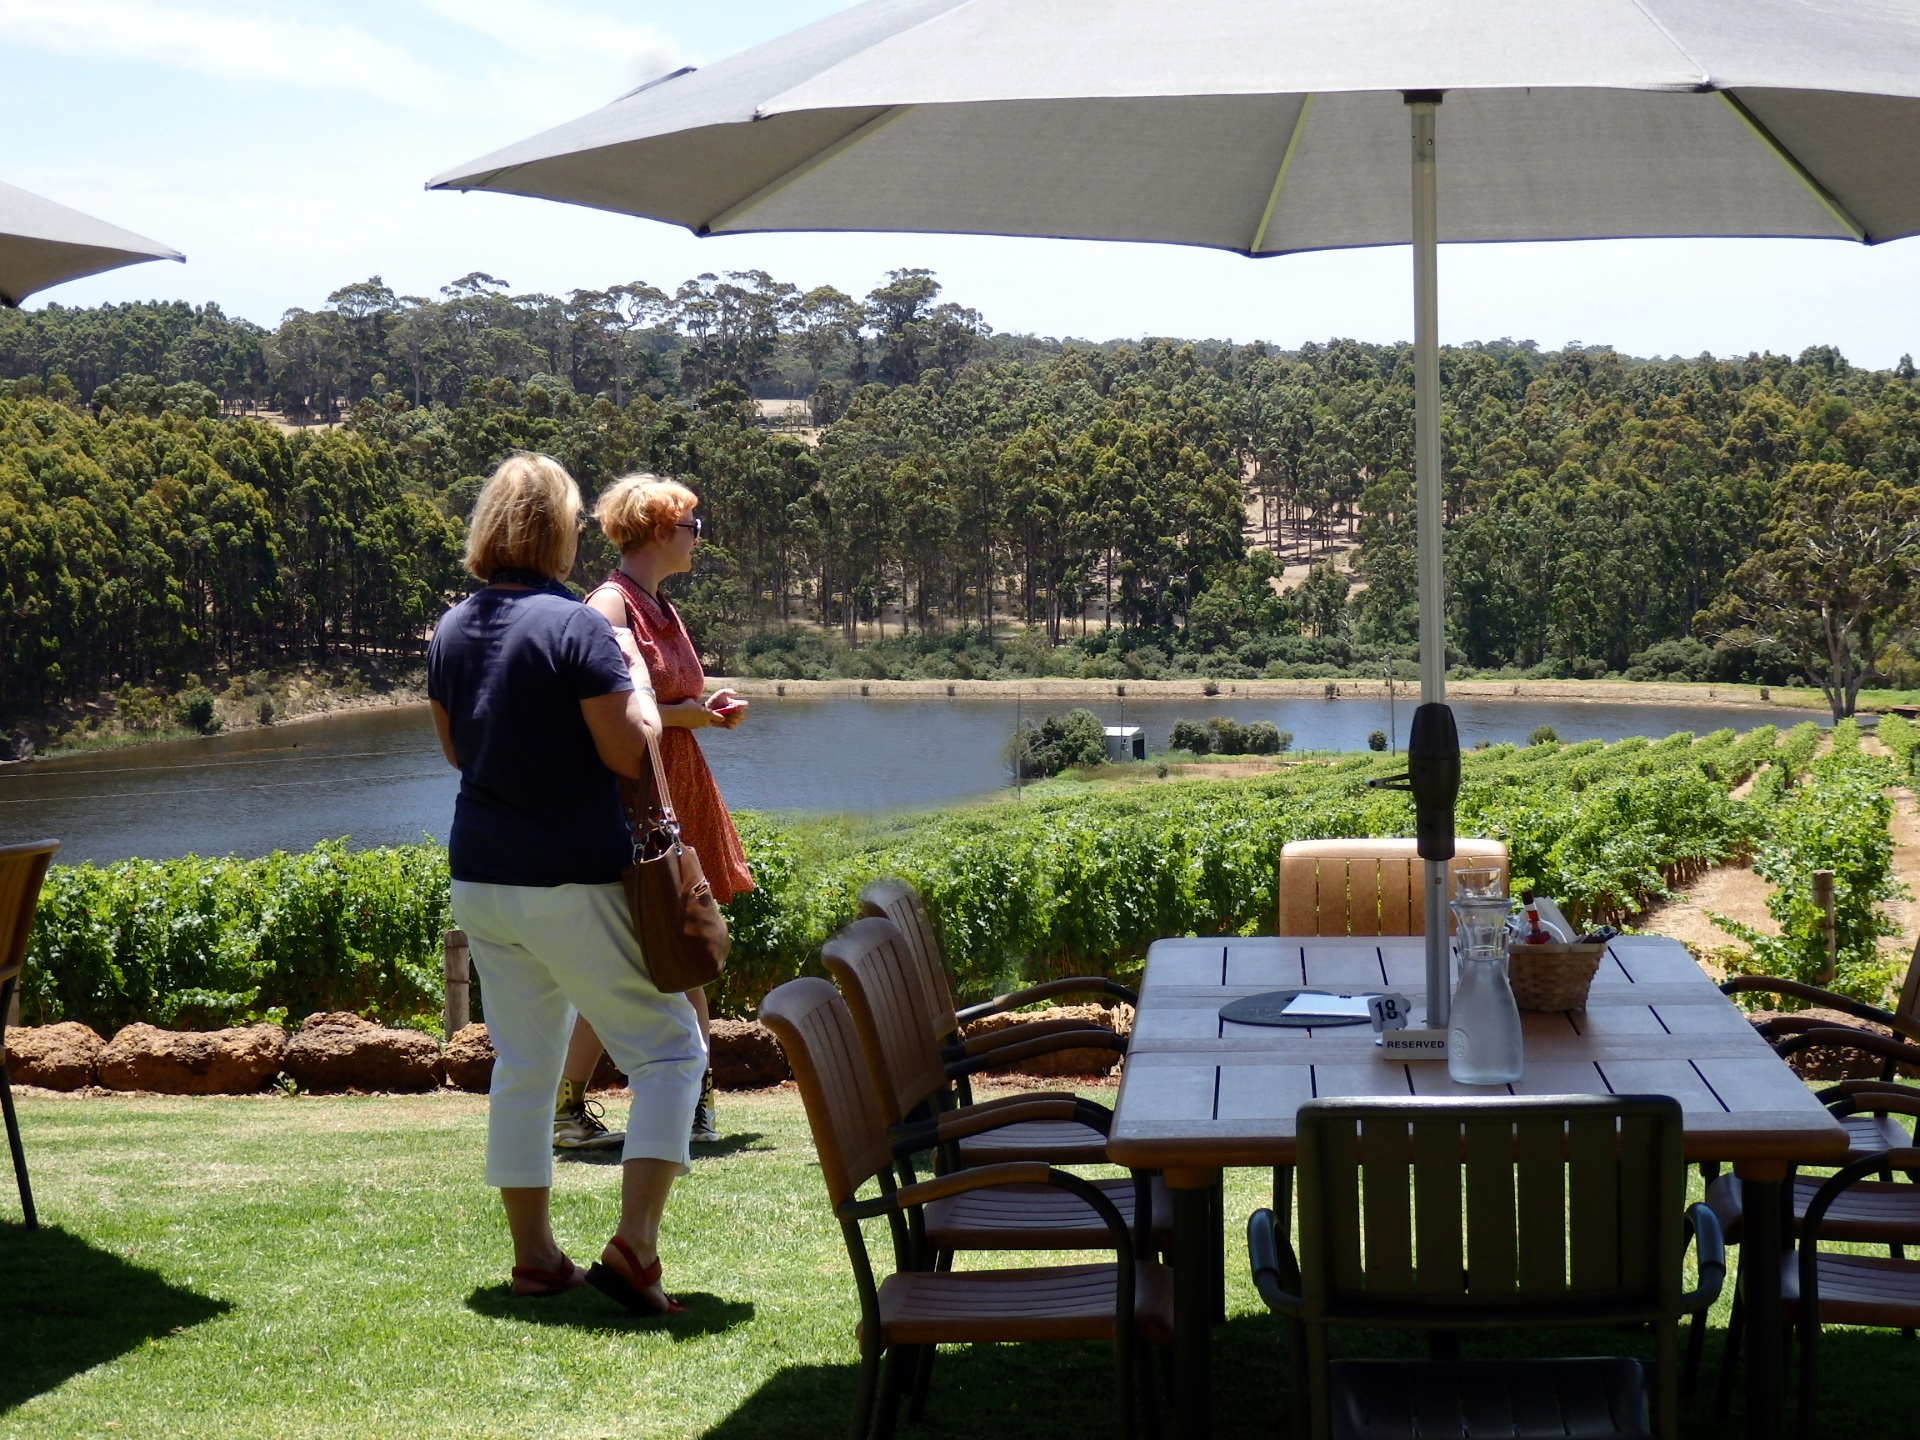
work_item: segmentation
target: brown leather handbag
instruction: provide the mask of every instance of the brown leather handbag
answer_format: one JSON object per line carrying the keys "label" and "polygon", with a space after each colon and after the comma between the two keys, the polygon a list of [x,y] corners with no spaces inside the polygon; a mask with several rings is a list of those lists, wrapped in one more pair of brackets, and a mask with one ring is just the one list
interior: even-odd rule
{"label": "brown leather handbag", "polygon": [[683,842],[656,741],[650,734],[647,741],[653,776],[655,803],[648,805],[643,782],[620,777],[620,788],[633,848],[631,861],[621,877],[630,917],[651,982],[661,992],[680,992],[703,987],[721,976],[732,940],[694,847]]}

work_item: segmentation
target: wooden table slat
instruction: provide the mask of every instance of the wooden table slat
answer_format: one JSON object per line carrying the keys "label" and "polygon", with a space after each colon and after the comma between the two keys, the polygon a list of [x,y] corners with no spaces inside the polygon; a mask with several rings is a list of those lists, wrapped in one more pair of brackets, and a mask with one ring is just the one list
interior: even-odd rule
{"label": "wooden table slat", "polygon": [[1387,982],[1378,950],[1371,946],[1364,948],[1336,948],[1310,943],[1303,947],[1306,981],[1309,986],[1341,992],[1351,992],[1363,990],[1379,991]]}
{"label": "wooden table slat", "polygon": [[1218,1100],[1214,1117],[1222,1122],[1257,1119],[1289,1104],[1295,1108],[1313,1097],[1313,1067],[1302,1064],[1268,1064],[1223,1067],[1218,1070]]}

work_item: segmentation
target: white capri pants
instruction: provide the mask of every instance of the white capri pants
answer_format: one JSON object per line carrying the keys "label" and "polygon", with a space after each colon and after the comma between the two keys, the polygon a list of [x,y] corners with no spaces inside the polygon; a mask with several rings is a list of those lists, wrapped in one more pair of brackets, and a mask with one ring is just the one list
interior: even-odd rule
{"label": "white capri pants", "polygon": [[490,1090],[486,1184],[497,1187],[549,1187],[552,1182],[552,1141],[555,1098],[576,1011],[587,1018],[617,1066],[627,1075],[633,1094],[622,1159],[659,1158],[689,1169],[691,1123],[707,1061],[707,1041],[686,995],[658,991],[638,964],[639,952],[620,885],[515,886],[457,881],[452,882],[453,919],[468,937],[472,961],[480,975],[485,1017],[496,1058]]}

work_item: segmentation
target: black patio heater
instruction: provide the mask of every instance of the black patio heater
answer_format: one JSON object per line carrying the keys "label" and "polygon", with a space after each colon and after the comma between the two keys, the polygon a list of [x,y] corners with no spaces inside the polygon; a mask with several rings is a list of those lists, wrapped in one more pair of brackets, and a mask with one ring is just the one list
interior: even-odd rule
{"label": "black patio heater", "polygon": [[1414,711],[1407,749],[1408,770],[1402,774],[1368,781],[1370,788],[1410,791],[1415,804],[1417,852],[1425,862],[1425,913],[1427,1026],[1445,1029],[1450,1019],[1451,985],[1447,883],[1448,863],[1455,855],[1455,808],[1461,780],[1461,755],[1456,724],[1450,708],[1445,703],[1424,703]]}

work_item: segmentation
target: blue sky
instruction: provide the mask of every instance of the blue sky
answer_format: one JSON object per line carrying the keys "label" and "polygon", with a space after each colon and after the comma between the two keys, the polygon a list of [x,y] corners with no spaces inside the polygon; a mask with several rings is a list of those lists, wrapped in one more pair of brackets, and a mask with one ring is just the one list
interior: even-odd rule
{"label": "blue sky", "polygon": [[[0,129],[13,140],[0,177],[183,249],[188,265],[144,265],[54,289],[32,304],[186,297],[271,325],[287,307],[319,305],[334,287],[377,273],[403,293],[423,294],[476,269],[523,289],[559,292],[641,279],[667,288],[702,270],[764,268],[804,286],[829,282],[861,295],[895,265],[926,265],[938,271],[950,298],[979,308],[997,329],[1098,337],[1174,334],[1297,343],[1341,334],[1386,342],[1410,337],[1410,266],[1404,249],[1261,260],[1162,247],[926,236],[744,236],[704,242],[664,225],[508,196],[425,194],[428,176],[589,109],[674,66],[712,61],[845,7],[846,0],[342,0],[323,8],[285,0],[0,0]],[[1835,343],[1857,363],[1883,366],[1920,349],[1920,238],[1871,249],[1822,242],[1679,241],[1445,248],[1442,260],[1442,329],[1446,340],[1513,337],[1609,344],[1637,354],[1741,353]]]}

